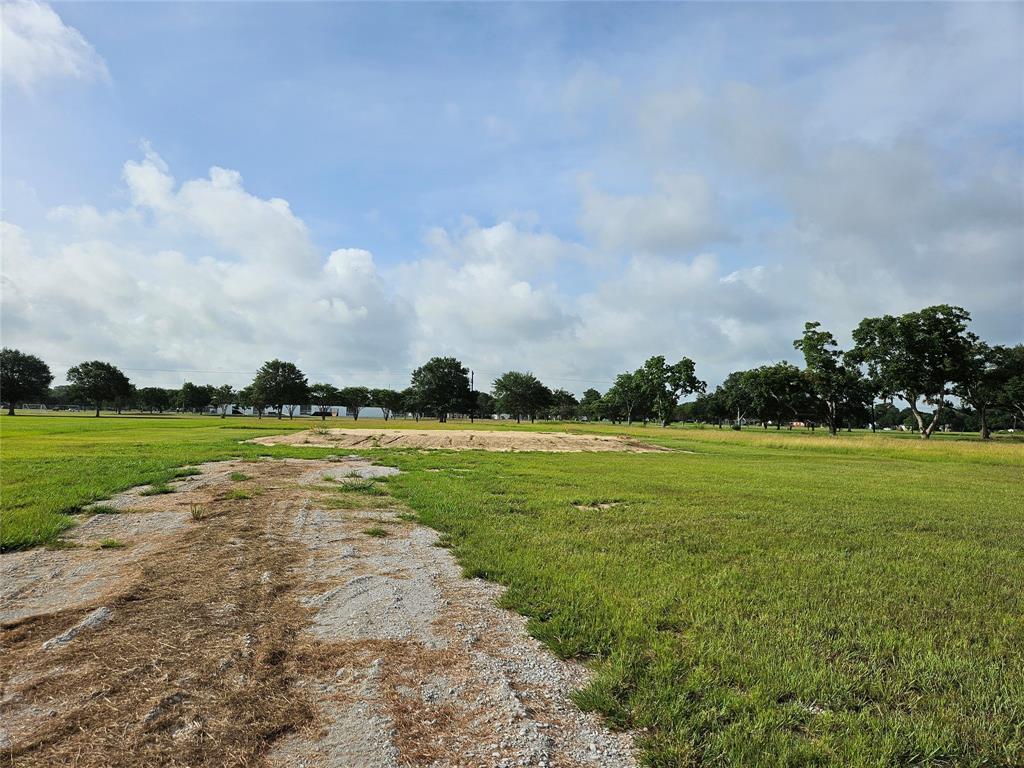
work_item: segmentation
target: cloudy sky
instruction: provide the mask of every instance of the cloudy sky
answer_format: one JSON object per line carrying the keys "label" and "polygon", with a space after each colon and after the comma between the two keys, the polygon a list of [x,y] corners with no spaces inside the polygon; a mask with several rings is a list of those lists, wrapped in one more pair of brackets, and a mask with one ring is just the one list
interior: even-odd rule
{"label": "cloudy sky", "polygon": [[694,357],[700,375],[714,384],[732,369],[797,357],[791,345],[807,320],[819,320],[843,339],[862,317],[954,302],[972,311],[975,330],[993,342],[1020,342],[1024,331],[1024,4],[536,4],[18,3],[2,7],[2,342],[43,356],[58,375],[84,358],[113,360],[139,384],[245,383],[261,361],[277,356],[297,362],[314,380],[402,387],[413,367],[433,355],[454,354],[475,370],[479,389],[507,368],[530,369],[552,386],[605,389],[613,376],[655,354]]}

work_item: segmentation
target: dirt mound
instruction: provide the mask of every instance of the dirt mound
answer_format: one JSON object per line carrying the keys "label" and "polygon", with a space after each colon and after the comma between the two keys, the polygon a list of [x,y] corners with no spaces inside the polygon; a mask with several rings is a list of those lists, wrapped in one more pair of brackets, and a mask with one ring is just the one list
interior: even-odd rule
{"label": "dirt mound", "polygon": [[348,448],[403,448],[494,451],[503,452],[658,452],[667,449],[618,436],[584,435],[554,432],[464,430],[360,429],[326,429],[314,427],[310,431],[256,438],[248,442],[266,445],[279,445]]}

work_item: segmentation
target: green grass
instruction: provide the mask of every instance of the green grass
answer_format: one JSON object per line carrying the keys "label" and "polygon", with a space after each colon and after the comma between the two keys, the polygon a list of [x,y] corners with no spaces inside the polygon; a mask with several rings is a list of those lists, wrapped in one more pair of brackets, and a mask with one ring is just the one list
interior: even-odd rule
{"label": "green grass", "polygon": [[230,481],[240,482],[245,481],[250,479],[250,476],[244,473],[240,472],[232,472],[229,476]]}
{"label": "green grass", "polygon": [[373,496],[388,496],[388,491],[382,479],[363,479],[344,479],[330,488],[337,493],[355,493]]}
{"label": "green grass", "polygon": [[116,539],[110,538],[105,538],[99,542],[98,547],[101,549],[116,549],[125,547],[124,543]]}
{"label": "green grass", "polygon": [[227,492],[224,497],[230,500],[246,500],[252,498],[252,493],[239,489],[234,489]]}
{"label": "green grass", "polygon": [[175,493],[175,489],[163,482],[159,482],[151,485],[151,486],[139,492],[139,496],[151,496]]}
{"label": "green grass", "polygon": [[[647,454],[566,454],[376,451],[372,455],[405,471],[384,484],[352,481],[327,485],[338,508],[368,508],[391,503],[388,492],[415,510],[417,519],[438,529],[468,573],[508,585],[504,603],[528,616],[530,630],[558,653],[592,663],[596,677],[576,698],[581,707],[603,713],[614,724],[637,729],[649,766],[1015,766],[1024,764],[1024,519],[1021,509],[1024,445],[1006,438],[990,444],[944,435],[927,442],[903,435],[844,434],[837,439],[797,432],[537,424],[522,429],[631,434],[679,451]],[[62,513],[136,484],[167,482],[175,468],[212,459],[261,455],[323,457],[332,450],[238,445],[247,436],[308,427],[304,422],[202,419],[104,419],[2,416],[4,547],[52,542],[67,519]],[[409,427],[411,422],[361,422],[359,427]],[[511,429],[511,424],[476,423],[475,428]]]}
{"label": "green grass", "polygon": [[389,536],[389,532],[384,528],[379,526],[376,526],[363,530],[362,533],[367,536],[380,538]]}
{"label": "green grass", "polygon": [[201,475],[202,471],[195,467],[184,467],[179,469],[174,470],[171,475],[172,478],[177,479],[193,476]]}
{"label": "green grass", "polygon": [[99,504],[88,506],[84,511],[88,514],[121,514],[124,510],[109,505]]}
{"label": "green grass", "polygon": [[79,511],[84,504],[109,498],[116,493],[141,484],[166,484],[190,464],[236,457],[326,455],[329,451],[244,445],[238,442],[255,436],[305,429],[306,423],[273,420],[160,417],[108,417],[97,419],[86,416],[19,415],[15,417],[0,416],[0,462],[3,468],[0,489],[0,550],[10,550],[53,542],[73,521],[67,514]]}
{"label": "green grass", "polygon": [[[1024,764],[1024,519],[1020,493],[1024,452],[1019,444],[913,441],[856,435],[833,440],[816,436],[648,429],[652,439],[694,454],[489,454],[470,452],[393,457],[406,472],[390,480],[390,491],[417,511],[420,520],[441,530],[468,574],[509,585],[504,603],[530,617],[530,630],[561,655],[593,661],[597,677],[576,699],[583,708],[601,712],[617,725],[639,729],[649,765],[810,766],[1007,766]],[[607,509],[577,510],[579,501],[617,501]],[[469,473],[427,472],[445,467],[477,470]]]}

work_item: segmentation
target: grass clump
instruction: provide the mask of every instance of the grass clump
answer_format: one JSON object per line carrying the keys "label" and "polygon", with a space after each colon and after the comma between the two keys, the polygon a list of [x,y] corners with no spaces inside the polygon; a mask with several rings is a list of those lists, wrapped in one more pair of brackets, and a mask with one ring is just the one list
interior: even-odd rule
{"label": "grass clump", "polygon": [[175,492],[175,489],[170,486],[167,483],[163,482],[161,483],[156,483],[140,492],[139,496],[153,496],[157,495],[170,494]]}
{"label": "grass clump", "polygon": [[44,546],[46,550],[56,551],[80,548],[82,545],[75,541],[61,538],[57,538],[47,542]]}
{"label": "grass clump", "polygon": [[380,538],[389,536],[389,531],[380,526],[374,526],[362,531],[363,534],[372,537]]}
{"label": "grass clump", "polygon": [[236,471],[237,472],[232,472],[229,476],[230,481],[239,482],[245,481],[251,479],[250,476],[244,473]]}
{"label": "grass clump", "polygon": [[87,507],[82,511],[90,515],[97,514],[121,514],[124,510],[109,505],[101,504],[98,504]]}
{"label": "grass clump", "polygon": [[111,538],[105,538],[100,541],[97,548],[104,549],[113,549],[122,548],[126,546],[124,543],[117,539]]}
{"label": "grass clump", "polygon": [[202,505],[195,503],[190,503],[189,508],[190,516],[193,521],[200,521],[205,515],[205,510]]}
{"label": "grass clump", "polygon": [[183,467],[173,471],[172,476],[173,479],[179,479],[202,474],[202,470],[196,467]]}
{"label": "grass clump", "polygon": [[225,494],[225,498],[229,500],[245,500],[250,499],[254,496],[251,493],[241,489],[232,489]]}
{"label": "grass clump", "polygon": [[374,496],[387,496],[389,493],[382,480],[376,479],[367,479],[360,478],[356,479],[346,479],[337,485],[336,490],[341,493],[359,493]]}

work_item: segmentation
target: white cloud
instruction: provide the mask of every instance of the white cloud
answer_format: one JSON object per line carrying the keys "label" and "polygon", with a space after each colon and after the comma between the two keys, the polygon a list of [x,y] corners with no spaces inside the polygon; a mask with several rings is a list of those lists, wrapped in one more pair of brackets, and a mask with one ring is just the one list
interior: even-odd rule
{"label": "white cloud", "polygon": [[635,249],[653,253],[684,253],[720,238],[723,234],[717,223],[714,196],[708,181],[699,174],[661,174],[653,179],[656,191],[648,195],[612,195],[596,190],[590,182],[585,181],[579,225],[584,232],[606,250],[617,252]]}
{"label": "white cloud", "polygon": [[2,70],[2,79],[30,92],[40,81],[52,78],[66,78],[84,80],[107,79],[109,75],[104,61],[78,30],[64,24],[58,15],[48,4],[26,0],[5,1],[0,9],[0,39]]}
{"label": "white cloud", "polygon": [[[411,327],[409,306],[388,291],[368,251],[338,250],[321,260],[301,223],[284,201],[259,199],[245,191],[239,174],[214,168],[208,179],[193,179],[175,187],[165,164],[151,152],[143,162],[126,164],[125,177],[135,204],[122,211],[100,212],[93,208],[56,208],[49,215],[59,228],[36,237],[9,223],[2,229],[3,327],[5,341],[37,351],[58,368],[92,357],[109,358],[126,367],[248,371],[275,355],[297,361],[313,374],[338,374],[338,381],[354,381],[352,371],[369,372],[406,364]],[[198,375],[194,378],[244,383],[246,376]],[[139,374],[141,378],[181,383],[182,375]]]}

